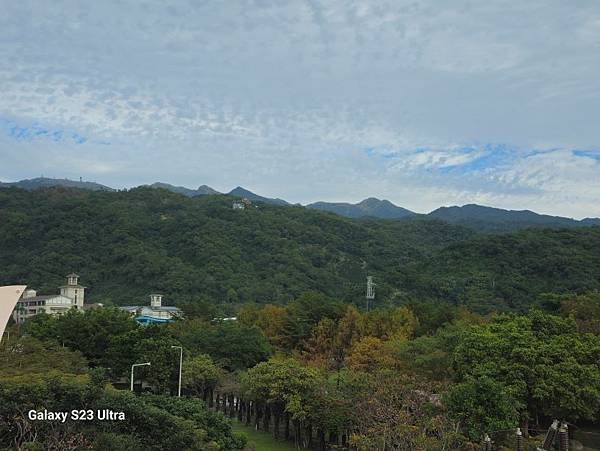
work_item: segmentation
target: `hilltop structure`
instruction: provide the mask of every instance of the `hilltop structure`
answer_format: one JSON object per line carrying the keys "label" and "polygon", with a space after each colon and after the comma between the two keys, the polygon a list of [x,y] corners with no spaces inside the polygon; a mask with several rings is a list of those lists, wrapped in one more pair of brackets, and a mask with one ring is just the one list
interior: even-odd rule
{"label": "hilltop structure", "polygon": [[124,306],[119,308],[130,313],[138,323],[145,325],[156,323],[164,323],[169,322],[183,315],[179,308],[172,306],[162,306],[162,294],[150,294],[150,306]]}
{"label": "hilltop structure", "polygon": [[243,210],[252,206],[252,202],[248,199],[244,197],[241,201],[237,200],[232,203],[232,208],[235,210]]}
{"label": "hilltop structure", "polygon": [[33,316],[39,313],[45,313],[51,315],[62,314],[72,308],[79,309],[83,309],[86,287],[82,286],[78,283],[79,275],[72,273],[66,276],[66,285],[59,287],[60,294],[56,295],[37,295],[36,290],[30,289],[25,290],[19,300],[13,313],[13,318],[15,322],[20,323]]}

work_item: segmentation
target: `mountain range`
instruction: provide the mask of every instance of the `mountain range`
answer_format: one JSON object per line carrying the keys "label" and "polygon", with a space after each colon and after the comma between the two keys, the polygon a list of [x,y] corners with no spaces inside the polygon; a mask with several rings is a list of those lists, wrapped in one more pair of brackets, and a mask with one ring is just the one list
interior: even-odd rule
{"label": "mountain range", "polygon": [[114,192],[62,189],[0,189],[0,285],[18,283],[51,293],[69,271],[77,271],[88,286],[88,298],[105,304],[128,305],[152,292],[163,293],[168,302],[219,305],[232,314],[234,305],[250,302],[285,304],[311,290],[330,297],[363,306],[365,277],[372,274],[377,284],[377,299],[396,303],[447,302],[485,314],[491,311],[523,311],[539,301],[542,293],[571,294],[600,289],[600,227],[532,228],[511,233],[480,233],[476,230],[420,215],[394,220],[352,219],[296,205],[285,207],[263,204],[247,210],[232,209],[232,197],[217,195],[188,197],[161,189],[140,187]]}
{"label": "mountain range", "polygon": [[[356,219],[363,218],[371,218],[395,220],[417,217],[436,219],[486,232],[508,232],[530,227],[565,228],[600,225],[600,218],[587,218],[580,220],[564,217],[539,214],[529,210],[509,210],[473,204],[459,206],[441,207],[427,214],[419,214],[394,204],[390,201],[373,198],[369,198],[357,203],[316,202],[306,205],[306,208],[334,213],[340,216]],[[196,189],[157,182],[146,186],[163,189],[189,197],[224,194],[248,199],[252,201],[282,206],[291,205],[283,199],[263,197],[240,186],[226,193],[222,193],[206,185],[202,185]],[[0,183],[0,187],[15,187],[30,190],[55,186],[59,186],[96,191],[116,191],[112,188],[95,182],[40,177],[11,183]]]}

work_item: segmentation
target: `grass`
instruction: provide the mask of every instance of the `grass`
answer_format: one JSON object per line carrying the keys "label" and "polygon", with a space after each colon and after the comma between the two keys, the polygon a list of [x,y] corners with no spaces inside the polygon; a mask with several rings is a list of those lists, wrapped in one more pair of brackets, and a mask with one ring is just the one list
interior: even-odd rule
{"label": "grass", "polygon": [[269,432],[257,431],[252,427],[248,427],[236,420],[232,420],[232,430],[237,433],[243,433],[248,437],[249,447],[259,451],[295,451],[295,447],[290,442],[275,440]]}

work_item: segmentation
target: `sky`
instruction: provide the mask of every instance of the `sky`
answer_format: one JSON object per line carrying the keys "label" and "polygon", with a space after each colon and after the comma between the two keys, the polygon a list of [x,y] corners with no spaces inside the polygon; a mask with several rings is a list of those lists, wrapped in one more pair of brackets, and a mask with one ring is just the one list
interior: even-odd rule
{"label": "sky", "polygon": [[121,188],[160,181],[194,188],[204,184],[225,192],[239,185],[261,194],[303,204],[320,200],[357,202],[367,197],[384,198],[417,212],[427,212],[440,206],[472,203],[575,217],[600,217],[600,3],[596,0],[432,0],[420,1],[284,0],[227,1],[161,0],[79,2],[74,0],[0,1],[0,182],[40,176],[90,180]]}

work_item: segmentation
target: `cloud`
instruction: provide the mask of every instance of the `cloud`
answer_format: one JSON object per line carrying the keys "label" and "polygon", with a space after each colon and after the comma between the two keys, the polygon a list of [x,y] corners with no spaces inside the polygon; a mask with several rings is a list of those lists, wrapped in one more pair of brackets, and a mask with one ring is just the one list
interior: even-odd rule
{"label": "cloud", "polygon": [[25,126],[5,118],[0,118],[0,129],[9,137],[17,141],[37,141],[41,142],[49,140],[56,142],[70,142],[76,144],[85,144],[89,139],[75,132],[66,130],[56,129],[52,130],[44,127],[37,123],[33,123],[29,125]]}
{"label": "cloud", "polygon": [[600,104],[600,60],[600,5],[592,2],[569,4],[555,0],[497,0],[489,2],[388,1],[355,2],[306,0],[211,3],[149,0],[142,3],[111,1],[77,3],[59,0],[51,5],[30,0],[9,3],[0,17],[0,117],[9,119],[11,126],[1,125],[0,152],[6,176],[16,180],[38,172],[73,177],[90,173],[118,186],[162,180],[195,186],[206,182],[224,190],[245,183],[265,193],[303,202],[322,199],[355,200],[375,194],[423,212],[442,203],[478,202],[583,216],[600,214],[599,206],[591,201],[597,186],[586,182],[598,169],[593,153],[600,143],[597,115]]}

